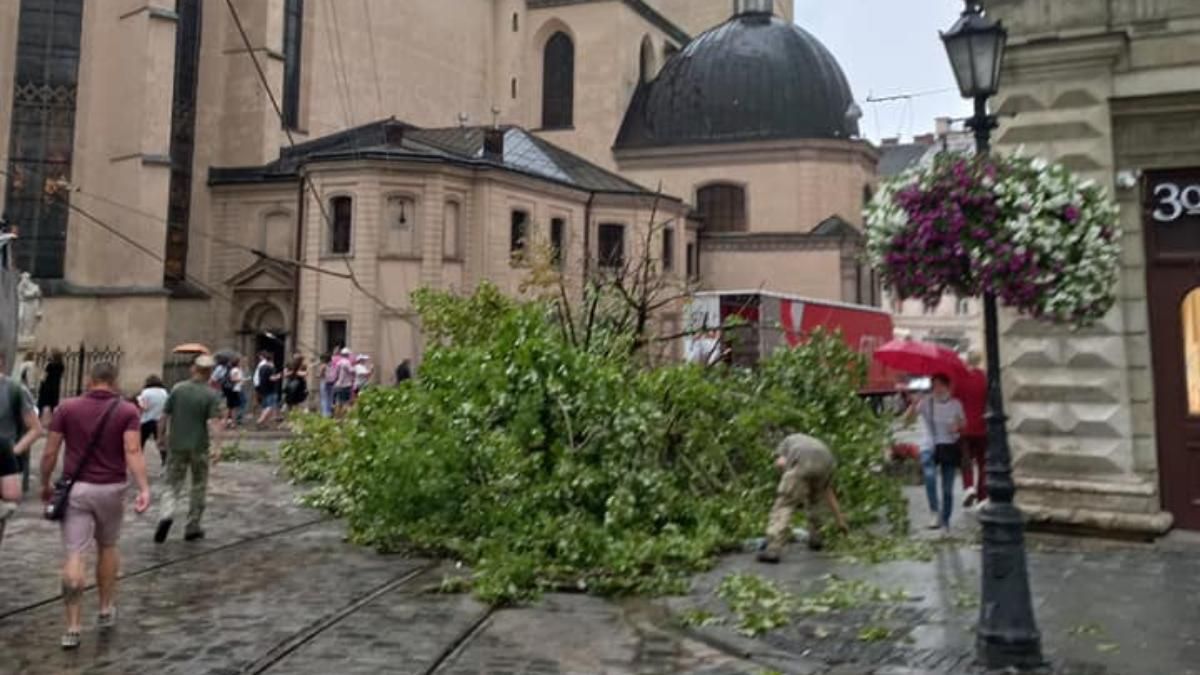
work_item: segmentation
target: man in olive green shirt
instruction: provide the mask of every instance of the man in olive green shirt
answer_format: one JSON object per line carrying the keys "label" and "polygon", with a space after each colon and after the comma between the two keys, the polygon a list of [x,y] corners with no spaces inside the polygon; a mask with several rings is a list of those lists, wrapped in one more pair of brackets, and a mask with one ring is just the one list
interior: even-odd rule
{"label": "man in olive green shirt", "polygon": [[191,379],[174,387],[165,403],[161,420],[163,442],[169,450],[167,464],[167,490],[162,502],[162,510],[154,538],[156,544],[165,541],[172,525],[189,469],[191,473],[188,516],[184,537],[187,542],[204,538],[201,520],[205,508],[210,461],[214,463],[220,458],[219,444],[221,409],[221,396],[208,385],[215,363],[211,356],[201,355],[194,361]]}

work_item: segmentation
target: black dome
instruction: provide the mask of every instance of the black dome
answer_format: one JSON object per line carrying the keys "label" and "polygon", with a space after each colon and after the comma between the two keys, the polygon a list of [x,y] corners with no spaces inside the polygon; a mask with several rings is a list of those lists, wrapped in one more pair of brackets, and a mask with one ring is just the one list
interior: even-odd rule
{"label": "black dome", "polygon": [[697,37],[667,62],[655,80],[638,86],[615,144],[616,149],[792,138],[844,139],[858,136],[857,114],[850,114],[855,104],[849,85],[835,58],[815,37],[797,26],[766,14],[743,14]]}

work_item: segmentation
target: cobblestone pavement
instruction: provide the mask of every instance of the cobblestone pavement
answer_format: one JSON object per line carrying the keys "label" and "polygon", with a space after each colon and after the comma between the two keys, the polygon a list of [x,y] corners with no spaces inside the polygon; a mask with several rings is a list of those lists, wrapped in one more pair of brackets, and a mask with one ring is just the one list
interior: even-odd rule
{"label": "cobblestone pavement", "polygon": [[[551,596],[536,607],[493,612],[468,596],[431,593],[443,577],[443,569],[427,561],[382,555],[345,543],[342,525],[295,504],[296,492],[274,473],[270,447],[243,442],[243,456],[254,461],[219,464],[213,472],[205,541],[187,544],[176,537],[160,547],[151,543],[154,515],[128,516],[121,544],[123,559],[118,628],[102,635],[95,630],[95,592],[86,594],[83,648],[65,653],[57,645],[62,625],[58,589],[59,549],[56,526],[39,519],[36,502],[29,500],[6,534],[0,553],[0,674],[47,675],[152,673],[170,675],[260,673],[316,674],[547,673],[581,674],[702,673],[709,675],[758,675],[758,666],[723,654],[691,638],[631,619],[621,606],[582,596]],[[150,452],[151,473],[158,473],[156,453]]]}
{"label": "cobblestone pavement", "polygon": [[[979,549],[966,538],[974,529],[970,515],[961,519],[956,541],[938,546],[932,562],[905,561],[873,565],[849,564],[830,555],[814,554],[797,545],[789,549],[783,565],[766,567],[747,555],[732,556],[698,580],[691,597],[664,601],[676,613],[699,607],[726,616],[727,608],[711,591],[730,572],[753,572],[774,580],[798,595],[820,590],[824,574],[866,580],[886,591],[905,590],[910,600],[797,619],[792,624],[756,640],[743,639],[725,625],[691,630],[699,636],[787,673],[867,673],[964,674],[978,672],[973,663],[974,624],[978,616]],[[1031,534],[1029,562],[1035,609],[1052,672],[1075,675],[1200,675],[1200,545],[1172,547],[1073,539],[1065,540]],[[866,628],[890,633],[885,639],[860,639]]]}
{"label": "cobblestone pavement", "polygon": [[[0,555],[0,675],[293,673],[297,674],[510,675],[648,675],[652,674],[753,675],[774,672],[802,675],[922,675],[975,672],[970,664],[979,552],[967,544],[943,545],[933,561],[861,566],[794,548],[780,567],[759,567],[748,555],[732,556],[698,579],[693,594],[684,598],[616,603],[579,595],[550,595],[533,607],[491,611],[468,596],[431,593],[451,567],[423,560],[383,555],[345,543],[342,524],[295,504],[296,492],[274,472],[271,443],[242,442],[242,462],[220,464],[213,472],[206,541],[151,543],[154,515],[128,517],[124,537],[119,627],[103,636],[94,630],[95,592],[86,595],[84,645],[78,652],[64,653],[56,646],[61,626],[57,571],[59,550],[56,526],[41,520],[31,499],[8,530]],[[1200,671],[1200,545],[1169,550],[1123,544],[1064,545],[1040,538],[1034,540],[1031,564],[1038,615],[1049,655],[1062,675],[1197,675]],[[869,580],[885,589],[906,589],[912,599],[886,608],[867,608],[801,619],[758,640],[742,638],[728,628],[680,629],[673,615],[696,606],[726,611],[711,591],[728,572],[744,570],[765,574],[797,593],[810,592],[827,573]],[[869,643],[859,639],[863,627],[888,628],[889,638]],[[968,517],[958,535],[968,541],[973,531]]]}

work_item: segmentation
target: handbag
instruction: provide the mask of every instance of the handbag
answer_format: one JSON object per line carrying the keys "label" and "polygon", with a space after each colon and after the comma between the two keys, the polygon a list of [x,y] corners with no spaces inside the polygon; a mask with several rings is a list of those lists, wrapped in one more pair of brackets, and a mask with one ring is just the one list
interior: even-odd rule
{"label": "handbag", "polygon": [[44,508],[43,516],[48,520],[55,521],[61,521],[66,514],[70,492],[77,479],[82,473],[92,455],[110,416],[122,401],[118,395],[105,411],[96,429],[91,436],[74,474],[68,477],[64,474],[54,483],[52,496]]}
{"label": "handbag", "polygon": [[940,465],[949,464],[957,466],[961,464],[962,460],[961,441],[956,441],[952,443],[935,443],[936,435],[933,420],[936,403],[931,397],[929,401],[929,415],[925,419],[930,435],[930,441],[933,445],[933,457],[934,463]]}

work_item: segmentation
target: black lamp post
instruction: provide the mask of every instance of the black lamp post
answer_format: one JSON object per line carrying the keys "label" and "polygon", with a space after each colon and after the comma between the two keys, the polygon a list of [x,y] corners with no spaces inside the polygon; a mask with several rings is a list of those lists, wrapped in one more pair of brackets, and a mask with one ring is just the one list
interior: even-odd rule
{"label": "black lamp post", "polygon": [[[1043,664],[1040,635],[1033,612],[1025,551],[1023,519],[1013,501],[1015,490],[1013,479],[1000,372],[997,302],[991,291],[984,294],[984,309],[988,394],[986,470],[990,502],[980,512],[983,533],[981,609],[977,630],[977,656],[987,668],[1035,668]],[[965,10],[951,29],[941,35],[962,95],[975,101],[975,115],[966,123],[975,133],[977,155],[989,153],[991,132],[997,125],[996,118],[988,113],[988,99],[997,92],[1008,33],[1001,24],[986,17],[975,0],[967,0]]]}

